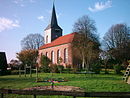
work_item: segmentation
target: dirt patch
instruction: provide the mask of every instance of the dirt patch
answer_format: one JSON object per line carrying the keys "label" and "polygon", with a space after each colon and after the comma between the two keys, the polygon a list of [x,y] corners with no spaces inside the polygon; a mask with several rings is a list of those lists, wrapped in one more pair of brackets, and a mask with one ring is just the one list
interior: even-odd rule
{"label": "dirt patch", "polygon": [[26,88],[23,90],[47,90],[60,91],[73,91],[82,92],[85,91],[81,88],[72,86],[54,86],[53,88],[50,86],[40,86],[38,87]]}

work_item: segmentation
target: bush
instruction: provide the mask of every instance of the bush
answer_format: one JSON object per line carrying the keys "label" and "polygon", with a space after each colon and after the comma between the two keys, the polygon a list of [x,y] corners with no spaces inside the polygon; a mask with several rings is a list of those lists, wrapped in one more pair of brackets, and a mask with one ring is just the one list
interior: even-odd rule
{"label": "bush", "polygon": [[91,67],[93,69],[90,71],[96,72],[94,73],[99,74],[101,70],[101,64],[97,62],[98,63],[93,63]]}
{"label": "bush", "polygon": [[55,64],[50,64],[50,71],[53,73],[59,73],[58,66]]}
{"label": "bush", "polygon": [[69,72],[70,74],[71,70],[72,65],[66,65],[66,70],[68,74]]}
{"label": "bush", "polygon": [[57,65],[58,69],[58,70],[61,74],[64,68],[64,66],[62,65]]}
{"label": "bush", "polygon": [[48,73],[49,71],[50,73],[50,69],[49,64],[51,61],[49,58],[43,55],[42,54],[40,62],[41,66],[40,71]]}
{"label": "bush", "polygon": [[49,58],[44,55],[42,55],[40,61],[41,66],[48,66],[50,64],[51,60]]}
{"label": "bush", "polygon": [[40,69],[41,72],[49,73],[50,71],[50,67],[48,66],[44,66],[40,67]]}
{"label": "bush", "polygon": [[119,65],[115,65],[114,68],[115,73],[117,74],[121,74],[122,67]]}
{"label": "bush", "polygon": [[12,70],[11,73],[11,75],[18,75],[19,74],[19,70]]}

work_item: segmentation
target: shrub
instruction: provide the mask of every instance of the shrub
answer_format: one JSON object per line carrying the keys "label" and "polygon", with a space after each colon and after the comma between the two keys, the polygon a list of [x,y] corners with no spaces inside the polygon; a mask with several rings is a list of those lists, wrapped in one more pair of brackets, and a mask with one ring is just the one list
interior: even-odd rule
{"label": "shrub", "polygon": [[115,73],[117,74],[121,74],[122,67],[119,65],[115,65],[114,68]]}
{"label": "shrub", "polygon": [[42,55],[41,58],[40,62],[41,66],[40,70],[43,72],[47,72],[46,73],[50,72],[50,69],[49,64],[51,61],[49,58],[44,55]]}
{"label": "shrub", "polygon": [[97,74],[99,74],[101,70],[101,66],[100,63],[96,62],[98,63],[94,63],[91,65],[92,71],[96,73]]}
{"label": "shrub", "polygon": [[53,73],[59,73],[58,66],[55,64],[50,64],[50,71]]}
{"label": "shrub", "polygon": [[42,55],[40,61],[41,66],[48,66],[50,64],[51,60],[49,58],[44,55]]}
{"label": "shrub", "polygon": [[67,73],[70,73],[72,65],[66,65],[66,69]]}
{"label": "shrub", "polygon": [[41,72],[49,73],[50,71],[50,67],[48,66],[44,66],[40,67],[40,69]]}
{"label": "shrub", "polygon": [[58,69],[58,70],[61,74],[64,68],[64,66],[62,65],[57,65]]}

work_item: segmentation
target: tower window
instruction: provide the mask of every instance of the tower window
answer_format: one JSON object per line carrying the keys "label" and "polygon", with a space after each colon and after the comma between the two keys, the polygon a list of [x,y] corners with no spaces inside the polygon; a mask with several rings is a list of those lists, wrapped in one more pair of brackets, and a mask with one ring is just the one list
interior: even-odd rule
{"label": "tower window", "polygon": [[55,33],[56,31],[57,33],[61,31],[59,29],[55,29]]}
{"label": "tower window", "polygon": [[46,37],[46,43],[48,43],[48,34]]}

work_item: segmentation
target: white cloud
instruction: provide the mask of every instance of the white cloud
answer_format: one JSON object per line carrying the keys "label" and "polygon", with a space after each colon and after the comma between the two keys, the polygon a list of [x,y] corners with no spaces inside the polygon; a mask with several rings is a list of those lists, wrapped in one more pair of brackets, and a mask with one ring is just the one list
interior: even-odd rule
{"label": "white cloud", "polygon": [[19,6],[23,7],[27,4],[24,3],[33,3],[37,1],[35,0],[12,0],[12,2]]}
{"label": "white cloud", "polygon": [[95,12],[107,9],[108,8],[112,7],[112,1],[110,0],[106,1],[105,3],[101,2],[99,2],[95,3],[94,7],[93,8],[91,7],[87,8],[92,12]]}
{"label": "white cloud", "polygon": [[0,17],[0,32],[10,29],[17,28],[15,27],[20,27],[19,22],[20,21],[16,20],[15,21],[2,17]]}
{"label": "white cloud", "polygon": [[37,19],[43,21],[45,20],[45,17],[43,16],[38,16]]}

